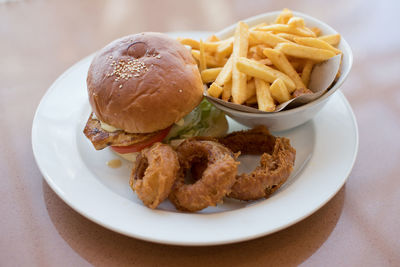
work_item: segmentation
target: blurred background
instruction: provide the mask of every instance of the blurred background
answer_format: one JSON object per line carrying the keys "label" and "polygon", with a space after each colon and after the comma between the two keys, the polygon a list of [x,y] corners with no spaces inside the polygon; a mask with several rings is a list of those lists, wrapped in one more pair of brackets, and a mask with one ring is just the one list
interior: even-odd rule
{"label": "blurred background", "polygon": [[[60,1],[42,0],[0,0],[0,75],[1,79],[0,90],[1,101],[15,97],[21,97],[22,90],[26,96],[31,95],[28,105],[33,108],[50,85],[61,73],[74,63],[99,49],[114,39],[129,34],[144,31],[158,31],[162,32],[194,30],[201,31],[217,31],[242,19],[265,12],[279,10],[285,7],[305,13],[324,21],[342,34],[352,47],[355,59],[352,74],[345,85],[343,91],[350,99],[353,105],[357,105],[358,97],[366,97],[370,95],[399,103],[399,92],[396,98],[388,98],[382,87],[398,84],[399,78],[396,74],[400,69],[400,39],[398,17],[400,9],[400,1],[342,0],[333,1],[289,0],[278,1],[258,0],[170,0],[166,1],[158,0],[81,0]],[[376,88],[367,92],[367,88]],[[14,94],[17,89],[18,96]]]}
{"label": "blurred background", "polygon": [[[250,259],[255,265],[267,262],[295,265],[307,260],[306,266],[326,266],[327,258],[332,265],[342,265],[344,260],[351,266],[387,266],[400,266],[399,223],[399,175],[400,144],[398,137],[400,130],[400,44],[399,23],[400,1],[345,0],[325,1],[299,0],[167,0],[68,0],[0,0],[0,121],[1,129],[0,156],[1,166],[0,193],[2,200],[0,206],[0,264],[6,257],[12,267],[21,262],[42,266],[59,263],[60,258],[79,264],[85,259],[95,265],[107,258],[109,263],[129,261],[144,265],[157,265],[162,260],[173,262],[185,256],[188,263],[194,261],[188,257],[197,256],[198,264],[210,265],[209,255],[215,256],[219,263],[234,262],[247,266]],[[343,36],[353,49],[354,61],[352,70],[342,89],[354,110],[359,125],[360,143],[358,158],[348,181],[336,197],[319,211],[302,222],[273,235],[242,244],[220,247],[214,250],[171,247],[151,244],[124,237],[100,227],[80,216],[59,199],[43,181],[32,155],[30,136],[33,116],[39,101],[54,80],[73,64],[121,36],[144,31],[217,31],[242,19],[266,12],[280,10],[285,7],[305,13],[326,22]]]}

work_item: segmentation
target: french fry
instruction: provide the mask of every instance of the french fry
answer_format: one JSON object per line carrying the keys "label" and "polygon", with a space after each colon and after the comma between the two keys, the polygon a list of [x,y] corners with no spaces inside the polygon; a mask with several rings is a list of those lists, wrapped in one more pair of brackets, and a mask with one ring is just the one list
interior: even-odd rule
{"label": "french fry", "polygon": [[263,44],[258,44],[260,45],[256,45],[249,48],[248,57],[256,60],[260,60],[264,58],[265,58],[265,54],[264,56],[263,51],[264,48],[268,48],[268,46]]}
{"label": "french fry", "polygon": [[[189,38],[178,38],[178,40],[181,44],[190,46],[193,49],[199,50],[200,48],[200,42],[196,40]],[[222,44],[223,41],[217,41],[215,42],[204,42],[204,47],[205,51],[210,52],[216,52],[219,45]]]}
{"label": "french fry", "polygon": [[256,95],[256,90],[255,83],[254,79],[252,79],[247,82],[247,87],[245,91],[245,96],[246,100]]}
{"label": "french fry", "polygon": [[279,43],[275,48],[290,56],[309,59],[317,61],[323,61],[327,60],[332,57],[335,56],[335,53],[331,51],[317,48],[310,47],[292,43]]}
{"label": "french fry", "polygon": [[246,100],[246,104],[249,105],[257,104],[257,96],[255,95],[250,98]]}
{"label": "french fry", "polygon": [[257,59],[258,62],[264,65],[268,65],[269,66],[273,65],[272,61],[270,59],[266,58],[258,60]]}
{"label": "french fry", "polygon": [[303,18],[297,17],[292,17],[288,20],[287,24],[293,27],[305,27],[305,23]]}
{"label": "french fry", "polygon": [[262,80],[257,78],[255,78],[256,96],[258,105],[258,109],[263,111],[270,112],[274,111],[276,106],[275,105],[274,100],[271,95],[269,88],[269,84]]}
{"label": "french fry", "polygon": [[340,34],[334,34],[330,35],[326,35],[318,37],[319,39],[324,41],[333,46],[337,46],[339,43],[341,38]]}
{"label": "french fry", "polygon": [[265,44],[271,46],[269,47],[274,47],[278,44],[284,42],[289,42],[289,41],[285,39],[273,34],[269,32],[259,31],[250,31],[249,40],[249,45],[251,46],[261,44]]}
{"label": "french fry", "polygon": [[305,62],[304,64],[304,59],[298,58],[293,58],[289,60],[290,63],[296,71],[296,72],[301,73],[303,69]]}
{"label": "french fry", "polygon": [[215,81],[215,80],[221,71],[222,69],[222,67],[218,67],[220,68],[212,68],[204,70],[201,73],[201,75],[203,83],[209,83]]}
{"label": "french fry", "polygon": [[232,82],[231,80],[227,82],[226,82],[223,87],[222,98],[222,100],[227,101],[231,98],[231,90],[232,86]]}
{"label": "french fry", "polygon": [[317,27],[311,27],[310,29],[315,33],[317,37],[321,35],[321,29]]}
{"label": "french fry", "polygon": [[288,33],[301,36],[308,37],[316,37],[315,33],[307,28],[294,27],[284,24],[271,24],[273,25],[269,25],[258,28],[258,30],[263,31],[268,31],[279,32]]}
{"label": "french fry", "polygon": [[223,86],[224,85],[231,80],[232,76],[233,62],[233,57],[231,56],[218,75],[215,80],[215,83],[219,85],[219,86]]}
{"label": "french fry", "polygon": [[225,42],[223,41],[217,41],[213,42],[207,42],[203,43],[205,44],[205,50],[208,52],[217,52],[219,46]]}
{"label": "french fry", "polygon": [[[212,67],[221,67],[225,66],[226,62],[227,64],[228,58],[224,58],[220,59],[210,56],[207,55],[206,58],[207,62],[207,66]],[[209,60],[211,60],[213,61],[209,63]],[[214,64],[216,65],[213,65]]]}
{"label": "french fry", "polygon": [[200,38],[200,53],[199,64],[199,68],[200,72],[206,69],[207,69],[206,56],[204,49],[204,45],[202,40]]}
{"label": "french fry", "polygon": [[256,45],[255,48],[257,55],[262,58],[265,58],[265,56],[263,52],[264,49],[267,48],[268,48],[268,46],[264,44],[259,44],[261,45]]}
{"label": "french fry", "polygon": [[[192,48],[191,53],[194,59],[195,58],[198,62],[200,59],[200,51],[195,49],[193,49]],[[211,58],[210,54],[209,56],[208,54],[209,58]],[[208,63],[208,60],[207,61]]]}
{"label": "french fry", "polygon": [[[337,54],[343,53],[336,47],[340,43],[341,35],[335,34],[321,36],[321,30],[317,27],[307,27],[303,18],[294,16],[290,10],[285,8],[277,17],[275,23],[263,23],[250,27],[245,23],[238,21],[233,36],[223,40],[214,35],[209,36],[205,41],[186,38],[178,38],[179,42],[192,48],[191,52],[199,67],[203,84],[211,84],[206,92],[211,96],[237,104],[243,104],[253,106],[257,105],[260,110],[272,112],[276,109],[276,105],[287,101],[299,95],[310,93],[308,87],[313,66],[318,63],[329,59]],[[338,71],[336,78],[341,75]]]}
{"label": "french fry", "polygon": [[[273,49],[267,48],[266,47],[263,51],[264,53],[272,62],[278,69],[290,77],[293,82],[294,82],[296,89],[300,88],[304,88],[306,87],[298,74],[286,57],[281,51]],[[293,93],[294,89],[288,89],[289,93]]]}
{"label": "french fry", "polygon": [[339,54],[343,53],[338,49],[334,47],[326,42],[322,40],[317,38],[307,37],[298,37],[294,38],[294,40],[298,44],[312,47],[317,48],[328,50],[334,52],[335,54]]}
{"label": "french fry", "polygon": [[283,38],[289,41],[294,42],[294,38],[299,37],[299,36],[293,34],[285,33],[279,33],[275,35],[282,38]]}
{"label": "french fry", "polygon": [[292,12],[288,9],[286,8],[285,7],[275,21],[275,23],[280,24],[287,24],[290,18],[294,17],[293,16]]}
{"label": "french fry", "polygon": [[190,46],[191,48],[199,50],[200,48],[199,42],[196,40],[189,38],[177,38],[177,39],[181,44]]}
{"label": "french fry", "polygon": [[208,37],[206,41],[209,42],[215,42],[220,41],[220,39],[214,35],[212,35]]}
{"label": "french fry", "polygon": [[220,44],[220,42],[206,42],[204,43],[205,49],[208,52],[215,52]]}
{"label": "french fry", "polygon": [[262,59],[257,53],[253,51],[249,51],[248,54],[248,58],[258,61]]}
{"label": "french fry", "polygon": [[236,28],[234,36],[234,42],[232,55],[233,59],[232,78],[232,88],[231,93],[233,102],[237,104],[242,104],[246,99],[246,74],[239,71],[236,64],[237,60],[241,57],[246,57],[248,49],[248,37],[249,33],[247,24],[243,23],[244,22],[239,22]]}
{"label": "french fry", "polygon": [[220,59],[228,56],[232,53],[233,47],[233,38],[229,38],[229,39],[222,41],[220,45],[218,47],[216,51],[216,57]]}
{"label": "french fry", "polygon": [[[207,67],[213,68],[218,67],[223,67],[227,61],[227,59],[217,60],[218,59],[206,53],[206,59]],[[192,51],[191,52],[193,57],[198,61],[200,61],[200,52],[201,51],[192,49]]]}
{"label": "french fry", "polygon": [[210,87],[209,87],[207,91],[210,96],[217,98],[222,94],[223,90],[223,88],[222,87],[218,85],[214,82],[215,83],[212,83]]}
{"label": "french fry", "polygon": [[279,78],[284,81],[287,87],[292,91],[295,89],[295,83],[285,74],[279,71],[253,60],[244,57],[240,57],[236,63],[238,70],[249,75],[263,80],[270,83],[274,82],[275,80]]}
{"label": "french fry", "polygon": [[262,58],[258,55],[256,46],[252,46],[254,47],[250,47],[248,52],[248,56],[247,54],[248,58],[250,58],[256,60],[258,60]]}
{"label": "french fry", "polygon": [[304,84],[308,87],[311,74],[312,69],[314,65],[314,62],[311,60],[307,60],[302,71],[301,77]]}
{"label": "french fry", "polygon": [[261,23],[251,27],[249,30],[256,30],[260,27],[262,27],[268,25],[266,22],[262,22],[264,23]]}
{"label": "french fry", "polygon": [[290,95],[288,91],[284,82],[280,79],[276,79],[271,85],[269,89],[270,92],[272,96],[275,100],[281,104],[289,100],[290,100]]}

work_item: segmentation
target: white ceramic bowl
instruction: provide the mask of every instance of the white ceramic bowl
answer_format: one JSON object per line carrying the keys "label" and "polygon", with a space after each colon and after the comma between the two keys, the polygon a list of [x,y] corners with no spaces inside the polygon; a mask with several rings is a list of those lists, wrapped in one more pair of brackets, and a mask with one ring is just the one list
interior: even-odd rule
{"label": "white ceramic bowl", "polygon": [[[244,125],[251,127],[258,125],[265,125],[272,131],[281,131],[290,129],[300,125],[313,118],[322,108],[333,94],[340,88],[347,77],[350,71],[352,65],[353,59],[351,48],[342,36],[338,47],[343,53],[340,77],[332,88],[326,93],[319,98],[305,105],[296,108],[275,113],[262,114],[250,113],[235,110],[222,105],[214,101],[210,100],[216,107],[224,111],[231,118]],[[304,18],[307,27],[317,27],[321,29],[323,35],[338,33],[334,29],[316,18],[297,12],[293,12],[294,15]],[[245,22],[250,26],[256,25],[265,22],[273,22],[281,11],[276,11],[262,14],[243,20]],[[219,38],[224,39],[233,35],[236,25],[235,24],[215,34]]]}

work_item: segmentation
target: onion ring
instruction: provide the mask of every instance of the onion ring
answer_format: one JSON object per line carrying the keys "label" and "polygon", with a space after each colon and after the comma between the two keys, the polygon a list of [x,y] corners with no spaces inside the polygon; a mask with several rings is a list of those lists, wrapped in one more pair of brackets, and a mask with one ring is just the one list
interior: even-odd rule
{"label": "onion ring", "polygon": [[251,173],[245,173],[238,175],[236,183],[232,186],[232,190],[229,197],[241,200],[256,200],[262,198],[267,198],[279,188],[283,184],[284,184],[292,171],[294,166],[296,151],[290,144],[289,139],[281,137],[274,137],[264,126],[260,126],[253,129],[246,131],[232,133],[223,138],[218,141],[235,152],[240,152],[243,154],[258,154],[262,153],[259,166]]}
{"label": "onion ring", "polygon": [[[236,182],[237,166],[239,163],[235,161],[235,156],[229,149],[216,142],[210,141],[186,140],[176,148],[180,165],[178,176],[169,198],[178,210],[187,211],[196,211],[201,210],[209,206],[214,206],[222,201],[224,196],[230,193],[232,185]],[[190,170],[192,177],[196,181],[192,184],[185,184],[185,176]]]}
{"label": "onion ring", "polygon": [[144,204],[150,208],[154,209],[163,201],[167,198],[175,181],[179,168],[177,153],[169,146],[158,142],[149,148],[143,149],[138,156],[130,178],[130,185]]}

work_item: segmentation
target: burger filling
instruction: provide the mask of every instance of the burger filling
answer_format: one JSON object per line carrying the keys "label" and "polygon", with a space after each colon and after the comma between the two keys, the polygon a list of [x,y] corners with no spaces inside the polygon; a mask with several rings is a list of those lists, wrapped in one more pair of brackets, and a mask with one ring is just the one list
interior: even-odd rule
{"label": "burger filling", "polygon": [[204,98],[200,104],[191,112],[178,122],[173,125],[170,131],[165,139],[165,142],[170,143],[177,140],[185,139],[197,136],[206,136],[219,137],[225,135],[228,129],[228,124],[226,120],[225,115],[222,111],[218,109]]}
{"label": "burger filling", "polygon": [[[168,133],[170,128],[150,133],[128,133],[122,130],[108,131],[102,128],[102,124],[100,120],[95,117],[92,112],[90,116],[84,129],[84,133],[87,138],[91,141],[96,150],[100,150],[106,148],[107,146],[116,147],[123,147],[125,151],[127,151],[127,147],[133,148],[131,147],[135,145],[139,146],[143,146],[143,144],[151,145],[153,143],[163,139]],[[122,152],[125,153],[131,153],[131,152]],[[141,150],[131,151],[134,152]]]}
{"label": "burger filling", "polygon": [[224,135],[226,133],[228,126],[224,113],[216,108],[205,99],[193,111],[170,127],[165,129],[150,133],[128,133],[121,129],[116,128],[101,121],[92,113],[89,118],[85,127],[84,133],[94,146],[96,150],[100,150],[110,146],[116,152],[123,154],[138,152],[145,148],[150,146],[154,143],[159,142],[174,143],[180,140],[196,136],[211,136],[216,137]]}

